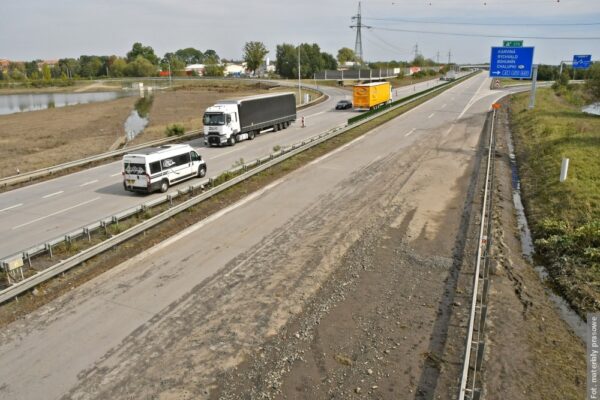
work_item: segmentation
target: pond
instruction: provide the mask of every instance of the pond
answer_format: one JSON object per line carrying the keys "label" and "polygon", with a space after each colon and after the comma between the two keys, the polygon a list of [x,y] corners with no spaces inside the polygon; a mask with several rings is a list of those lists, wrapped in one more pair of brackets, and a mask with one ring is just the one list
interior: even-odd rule
{"label": "pond", "polygon": [[34,111],[80,104],[108,101],[135,94],[130,92],[112,91],[110,92],[72,93],[27,93],[4,95],[0,95],[0,115],[4,115],[22,112]]}

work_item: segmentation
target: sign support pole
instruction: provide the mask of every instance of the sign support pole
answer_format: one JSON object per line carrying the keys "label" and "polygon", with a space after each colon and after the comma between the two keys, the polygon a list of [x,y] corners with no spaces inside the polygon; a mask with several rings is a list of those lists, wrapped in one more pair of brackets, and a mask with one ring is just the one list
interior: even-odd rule
{"label": "sign support pole", "polygon": [[530,101],[529,105],[529,109],[533,109],[535,105],[535,96],[537,79],[538,69],[538,65],[534,65],[533,68],[532,84],[531,89]]}

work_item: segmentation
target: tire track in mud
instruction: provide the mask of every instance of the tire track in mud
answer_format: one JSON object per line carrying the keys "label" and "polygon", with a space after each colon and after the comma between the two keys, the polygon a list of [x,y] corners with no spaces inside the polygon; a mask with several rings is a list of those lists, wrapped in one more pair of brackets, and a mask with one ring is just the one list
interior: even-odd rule
{"label": "tire track in mud", "polygon": [[374,162],[367,168],[336,186],[328,196],[323,196],[290,221],[286,226],[275,231],[261,242],[255,251],[247,252],[228,263],[223,269],[162,311],[126,338],[121,344],[110,351],[90,368],[79,375],[80,383],[63,398],[86,399],[90,398],[149,397],[203,398],[209,394],[217,374],[238,364],[268,337],[277,333],[291,315],[299,313],[305,301],[311,297],[333,270],[336,262],[359,236],[361,231],[395,195],[394,186],[401,186],[412,174],[426,152],[417,151],[404,158],[399,174],[388,174],[395,155],[390,155]]}

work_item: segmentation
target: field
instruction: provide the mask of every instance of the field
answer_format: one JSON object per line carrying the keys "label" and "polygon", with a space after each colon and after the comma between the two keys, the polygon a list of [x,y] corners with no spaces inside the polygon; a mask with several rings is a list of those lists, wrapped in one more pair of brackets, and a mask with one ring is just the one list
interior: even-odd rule
{"label": "field", "polygon": [[[105,152],[120,145],[124,140],[124,122],[133,109],[138,97],[128,97],[112,101],[80,105],[0,116],[0,177],[15,175],[18,171],[22,173]],[[185,86],[177,86],[170,90],[156,91],[149,109],[149,124],[144,132],[134,140],[132,144],[138,144],[154,139],[165,137],[165,129],[168,124],[177,123],[181,124],[188,130],[201,128],[203,111],[220,99],[270,92],[264,84],[242,82],[212,81],[186,82]],[[107,89],[103,84],[91,84],[78,90],[90,90]]]}
{"label": "field", "polygon": [[[528,111],[528,94],[515,95],[511,102],[511,121],[522,184],[525,205],[529,221],[535,238],[537,261],[548,269],[554,285],[582,316],[587,312],[598,312],[600,308],[600,118],[582,113],[580,109],[584,95],[579,88],[564,89],[557,92],[549,88],[538,90],[535,110]],[[559,178],[562,158],[569,158],[570,162],[567,181],[560,183]]]}

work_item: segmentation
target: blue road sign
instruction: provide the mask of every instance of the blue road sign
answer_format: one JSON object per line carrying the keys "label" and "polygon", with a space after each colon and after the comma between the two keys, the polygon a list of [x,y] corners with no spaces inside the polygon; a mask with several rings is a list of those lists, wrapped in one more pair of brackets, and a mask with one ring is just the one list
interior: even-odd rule
{"label": "blue road sign", "polygon": [[532,74],[532,70],[534,47],[491,47],[490,77],[497,78],[531,78]]}
{"label": "blue road sign", "polygon": [[590,67],[591,63],[591,55],[574,55],[573,58],[573,69],[587,69]]}

